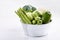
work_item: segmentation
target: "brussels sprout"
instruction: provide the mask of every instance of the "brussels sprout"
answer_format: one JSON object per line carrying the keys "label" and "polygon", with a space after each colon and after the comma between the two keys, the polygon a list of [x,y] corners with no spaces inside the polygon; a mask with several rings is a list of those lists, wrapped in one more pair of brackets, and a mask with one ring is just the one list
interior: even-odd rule
{"label": "brussels sprout", "polygon": [[32,7],[32,12],[36,10],[36,8],[34,7]]}
{"label": "brussels sprout", "polygon": [[32,12],[36,10],[36,8],[30,5],[26,5],[23,7],[23,11],[24,10],[27,12]]}

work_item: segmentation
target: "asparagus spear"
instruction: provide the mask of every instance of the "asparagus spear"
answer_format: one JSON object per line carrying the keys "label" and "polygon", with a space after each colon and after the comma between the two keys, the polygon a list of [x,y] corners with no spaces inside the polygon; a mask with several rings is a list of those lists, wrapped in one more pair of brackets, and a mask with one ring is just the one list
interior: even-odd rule
{"label": "asparagus spear", "polygon": [[23,14],[19,14],[21,13],[15,11],[15,13],[20,17],[18,18],[22,18],[20,19],[25,23],[27,23],[25,19],[22,15]]}
{"label": "asparagus spear", "polygon": [[17,11],[21,14],[19,15],[22,15],[24,17],[25,21],[27,24],[31,24],[31,22],[28,17],[24,14],[21,8]]}

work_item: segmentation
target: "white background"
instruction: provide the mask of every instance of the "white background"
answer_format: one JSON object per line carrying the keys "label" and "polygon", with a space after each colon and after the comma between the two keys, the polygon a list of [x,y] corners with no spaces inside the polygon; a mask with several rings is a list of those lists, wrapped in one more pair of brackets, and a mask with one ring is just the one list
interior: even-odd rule
{"label": "white background", "polygon": [[[59,26],[60,22],[60,0],[0,0],[0,40],[60,40],[60,24]],[[41,37],[33,37],[25,36],[24,33],[22,25],[21,25],[19,17],[16,15],[14,11],[18,9],[18,8],[23,6],[27,4],[30,4],[38,8],[46,8],[51,11],[52,15],[52,21],[50,29],[47,36]]]}

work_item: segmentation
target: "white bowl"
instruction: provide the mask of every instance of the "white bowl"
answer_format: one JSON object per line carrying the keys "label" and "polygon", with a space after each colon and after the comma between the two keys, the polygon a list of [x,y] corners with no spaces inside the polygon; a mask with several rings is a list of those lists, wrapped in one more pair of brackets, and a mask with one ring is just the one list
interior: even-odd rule
{"label": "white bowl", "polygon": [[48,27],[50,26],[51,22],[50,23],[39,25],[26,24],[22,23],[22,25],[26,35],[33,36],[37,36],[35,37],[47,35],[48,33]]}

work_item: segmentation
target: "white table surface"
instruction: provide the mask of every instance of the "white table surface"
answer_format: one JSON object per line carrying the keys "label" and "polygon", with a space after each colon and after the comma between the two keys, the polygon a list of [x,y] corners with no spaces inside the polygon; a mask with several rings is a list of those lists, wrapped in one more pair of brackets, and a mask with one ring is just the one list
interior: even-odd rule
{"label": "white table surface", "polygon": [[[0,0],[0,40],[60,40],[60,1],[58,0]],[[20,7],[24,6],[22,5],[27,5],[25,4],[29,4],[33,5],[38,8],[40,7],[41,8],[46,8],[50,10],[52,14],[52,21],[50,29],[47,36],[41,37],[31,37],[24,35],[24,31],[19,19],[19,17],[13,12],[16,10]]]}

